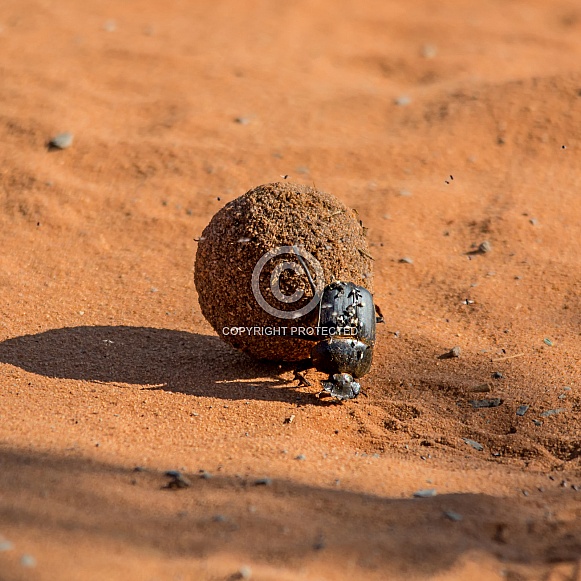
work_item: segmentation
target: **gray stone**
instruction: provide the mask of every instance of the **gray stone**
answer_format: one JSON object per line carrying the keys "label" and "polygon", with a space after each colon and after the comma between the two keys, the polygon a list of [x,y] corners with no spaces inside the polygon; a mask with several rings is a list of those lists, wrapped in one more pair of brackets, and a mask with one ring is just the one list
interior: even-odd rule
{"label": "gray stone", "polygon": [[484,241],[479,245],[478,250],[479,252],[483,253],[487,253],[491,251],[492,249],[490,242],[486,241]]}
{"label": "gray stone", "polygon": [[556,408],[558,409],[553,409],[545,411],[541,413],[541,417],[547,417],[561,413],[566,411],[566,408]]}
{"label": "gray stone", "polygon": [[28,568],[32,568],[36,566],[36,561],[35,557],[29,554],[25,554],[21,556],[20,562],[21,566]]}
{"label": "gray stone", "polygon": [[437,495],[436,489],[430,488],[432,489],[422,489],[417,491],[413,493],[413,497],[418,498],[425,498],[432,497]]}
{"label": "gray stone", "polygon": [[473,400],[470,402],[473,408],[479,409],[480,408],[488,408],[497,407],[502,404],[503,400],[499,398],[490,398],[492,399]]}
{"label": "gray stone", "polygon": [[64,132],[57,135],[52,138],[49,142],[49,148],[55,149],[59,149],[61,150],[66,149],[72,146],[74,137],[72,133],[68,132]]}
{"label": "gray stone", "polygon": [[484,446],[478,442],[468,438],[463,438],[463,441],[467,444],[474,448],[474,449],[478,451],[482,451],[484,448]]}

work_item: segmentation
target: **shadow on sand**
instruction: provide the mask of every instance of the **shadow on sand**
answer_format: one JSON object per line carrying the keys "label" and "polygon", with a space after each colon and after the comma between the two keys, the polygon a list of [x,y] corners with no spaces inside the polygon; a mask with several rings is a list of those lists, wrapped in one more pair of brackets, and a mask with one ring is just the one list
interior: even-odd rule
{"label": "shadow on sand", "polygon": [[165,329],[123,326],[81,326],[63,328],[12,338],[0,343],[0,361],[46,377],[74,379],[89,381],[127,383],[193,395],[213,397],[231,400],[244,399],[267,400],[321,404],[315,393],[309,394],[296,390],[296,381],[281,378],[280,374],[293,368],[292,364],[279,364],[255,360],[223,343],[218,337]]}
{"label": "shadow on sand", "polygon": [[[131,468],[76,457],[24,451],[0,446],[0,521],[7,539],[13,530],[30,537],[30,550],[34,550],[34,539],[48,539],[59,547],[75,547],[80,541],[85,550],[68,550],[62,566],[81,570],[84,564],[109,563],[111,542],[117,554],[155,554],[169,566],[177,559],[200,559],[222,554],[241,555],[256,562],[273,563],[292,572],[315,561],[337,571],[337,579],[356,579],[372,575],[397,573],[399,578],[429,578],[450,568],[466,553],[480,552],[499,559],[507,573],[515,566],[529,565],[540,575],[555,563],[569,562],[573,568],[581,553],[581,523],[573,516],[579,504],[574,491],[557,489],[558,499],[547,493],[537,500],[495,497],[483,494],[444,494],[428,498],[394,498],[276,479],[268,486],[256,486],[252,477],[217,475],[207,480],[190,474],[190,488],[169,491],[167,477],[158,470],[135,471]],[[546,502],[558,503],[560,512],[574,518],[547,519]],[[513,579],[523,579],[515,569]]]}

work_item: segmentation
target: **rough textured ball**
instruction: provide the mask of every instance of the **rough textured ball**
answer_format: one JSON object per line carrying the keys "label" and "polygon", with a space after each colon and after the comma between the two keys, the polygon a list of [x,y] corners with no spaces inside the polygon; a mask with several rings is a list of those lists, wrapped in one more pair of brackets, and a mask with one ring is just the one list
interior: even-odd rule
{"label": "rough textured ball", "polygon": [[[259,186],[227,204],[213,218],[200,237],[196,256],[195,283],[202,313],[219,335],[233,346],[261,359],[295,361],[309,358],[313,342],[297,338],[297,328],[317,325],[318,307],[298,319],[281,318],[265,311],[258,302],[252,288],[252,275],[259,260],[268,252],[283,246],[295,246],[310,253],[321,265],[325,284],[338,280],[353,282],[372,291],[372,265],[363,228],[356,214],[335,197],[307,186],[281,182]],[[293,252],[267,260],[258,279],[260,291],[266,302],[281,311],[296,311],[309,303],[313,295],[308,279],[300,268],[294,271],[287,267],[289,262],[299,262]],[[279,297],[302,293],[302,298],[291,303],[281,302],[272,289],[273,272],[279,283]],[[249,332],[231,334],[232,327],[254,328]],[[266,335],[269,329],[282,329],[281,335]],[[304,261],[311,275],[316,278],[308,262]]]}

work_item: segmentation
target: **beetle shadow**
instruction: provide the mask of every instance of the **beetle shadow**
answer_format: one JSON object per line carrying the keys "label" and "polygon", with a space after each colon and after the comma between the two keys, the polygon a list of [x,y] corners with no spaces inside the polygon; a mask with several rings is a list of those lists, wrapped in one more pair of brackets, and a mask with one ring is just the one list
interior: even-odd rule
{"label": "beetle shadow", "polygon": [[181,331],[156,328],[123,326],[80,326],[49,330],[41,333],[11,338],[0,343],[0,361],[46,377],[82,380],[96,382],[134,384],[150,389],[157,389],[205,397],[213,397],[230,400],[248,399],[321,404],[315,393],[303,393],[291,385],[295,380],[282,378],[280,374],[295,368],[292,363],[279,364],[257,360],[230,347],[217,337]]}

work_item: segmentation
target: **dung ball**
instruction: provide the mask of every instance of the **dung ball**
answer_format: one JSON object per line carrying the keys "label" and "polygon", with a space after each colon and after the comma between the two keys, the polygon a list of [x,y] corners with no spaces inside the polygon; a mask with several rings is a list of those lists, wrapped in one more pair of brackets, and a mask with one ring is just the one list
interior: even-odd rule
{"label": "dung ball", "polygon": [[363,228],[355,213],[334,196],[311,187],[284,182],[260,185],[225,205],[212,219],[199,238],[195,267],[195,283],[202,313],[223,340],[259,359],[286,361],[296,361],[309,358],[314,342],[307,338],[317,324],[320,294],[325,286],[335,280],[347,281],[365,287],[372,292],[372,265]]}

